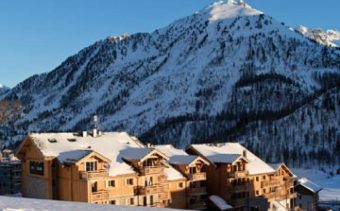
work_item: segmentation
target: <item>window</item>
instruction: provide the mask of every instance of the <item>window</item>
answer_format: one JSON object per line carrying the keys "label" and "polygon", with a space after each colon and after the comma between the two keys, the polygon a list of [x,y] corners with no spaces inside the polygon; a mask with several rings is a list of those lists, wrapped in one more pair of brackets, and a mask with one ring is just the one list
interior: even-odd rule
{"label": "window", "polygon": [[150,195],[150,205],[153,205],[154,203],[153,195]]}
{"label": "window", "polygon": [[181,183],[178,183],[178,187],[181,188],[183,188],[183,182],[179,182]]}
{"label": "window", "polygon": [[97,182],[93,182],[91,185],[91,189],[93,193],[97,192],[98,190],[98,183]]}
{"label": "window", "polygon": [[115,200],[111,200],[110,203],[110,204],[115,205],[116,203],[116,201]]}
{"label": "window", "polygon": [[129,185],[133,185],[133,180],[134,179],[130,178],[126,180],[126,184]]}
{"label": "window", "polygon": [[129,203],[130,205],[134,205],[134,198],[130,198]]}
{"label": "window", "polygon": [[86,171],[96,171],[97,169],[97,162],[95,161],[91,162],[86,162]]}
{"label": "window", "polygon": [[40,161],[30,161],[30,174],[40,175],[43,176],[44,174],[44,163]]}
{"label": "window", "polygon": [[256,177],[256,181],[258,182],[259,181],[259,177]]}
{"label": "window", "polygon": [[147,197],[145,195],[143,198],[143,205],[146,206],[147,206]]}
{"label": "window", "polygon": [[108,187],[115,187],[115,180],[109,180],[107,184],[108,184]]}
{"label": "window", "polygon": [[256,191],[256,195],[259,195],[259,191]]}
{"label": "window", "polygon": [[266,178],[266,176],[263,176],[263,180],[267,179]]}
{"label": "window", "polygon": [[266,193],[266,189],[263,189],[263,193]]}

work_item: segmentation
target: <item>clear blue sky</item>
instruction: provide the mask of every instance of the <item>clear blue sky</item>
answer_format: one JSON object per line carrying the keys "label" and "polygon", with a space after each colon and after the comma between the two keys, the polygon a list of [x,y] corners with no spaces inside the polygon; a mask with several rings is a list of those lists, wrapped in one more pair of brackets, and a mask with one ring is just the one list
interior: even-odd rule
{"label": "clear blue sky", "polygon": [[[34,74],[50,71],[61,63],[66,58],[98,40],[103,39],[110,35],[119,35],[123,33],[150,32],[157,28],[165,26],[174,20],[191,14],[211,3],[213,0],[29,0],[0,0],[0,83],[12,87],[21,81]],[[258,9],[291,26],[302,24],[311,27],[316,27],[326,29],[340,29],[340,0],[246,0],[247,3]]]}

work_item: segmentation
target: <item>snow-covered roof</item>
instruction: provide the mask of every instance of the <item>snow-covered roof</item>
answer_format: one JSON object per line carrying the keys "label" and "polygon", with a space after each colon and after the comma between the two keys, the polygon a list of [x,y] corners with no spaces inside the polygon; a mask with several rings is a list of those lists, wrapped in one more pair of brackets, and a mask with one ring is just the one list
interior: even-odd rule
{"label": "snow-covered roof", "polygon": [[237,160],[237,159],[241,157],[241,155],[239,154],[213,154],[215,155],[211,155],[207,156],[207,159],[212,162],[215,163],[232,163]]}
{"label": "snow-covered roof", "polygon": [[167,175],[167,180],[171,181],[176,180],[185,179],[185,177],[177,170],[171,166],[169,166],[164,169],[164,170],[166,177]]}
{"label": "snow-covered roof", "polygon": [[184,150],[175,148],[175,147],[169,144],[170,145],[156,145],[155,148],[162,152],[170,158],[173,156],[180,155],[188,155]]}
{"label": "snow-covered roof", "polygon": [[210,201],[214,203],[220,210],[226,210],[234,208],[231,205],[227,204],[225,200],[218,196],[214,195],[213,195],[209,197]]}
{"label": "snow-covered roof", "polygon": [[276,171],[278,171],[281,167],[285,167],[286,169],[287,170],[288,170],[290,174],[292,174],[293,177],[298,177],[283,163],[270,163],[272,164],[268,164]]}
{"label": "snow-covered roof", "polygon": [[280,211],[288,211],[288,209],[283,205],[279,202],[278,201],[274,201],[272,202],[273,206],[273,210]]}
{"label": "snow-covered roof", "polygon": [[[214,156],[219,157],[216,155],[222,155],[220,156],[227,154],[236,154],[243,155],[244,151],[246,154],[245,158],[248,160],[247,169],[250,175],[262,174],[267,173],[274,173],[275,171],[273,168],[251,152],[240,144],[238,143],[224,143],[222,144],[217,145],[207,144],[195,144],[188,146],[194,149],[201,155],[205,157],[209,160],[209,156],[211,158],[215,158]],[[209,161],[213,162],[212,160]]]}
{"label": "snow-covered roof", "polygon": [[322,187],[314,183],[306,178],[302,178],[298,180],[298,184],[313,192],[314,193],[316,193],[320,191],[321,189],[322,191]]}
{"label": "snow-covered roof", "polygon": [[129,148],[121,151],[119,156],[125,159],[130,160],[140,160],[146,156],[153,151],[155,150],[151,148]]}
{"label": "snow-covered roof", "polygon": [[[132,167],[123,161],[121,152],[124,152],[125,156],[132,156],[129,152],[130,150],[135,152],[135,148],[143,148],[145,147],[124,132],[105,132],[101,135],[96,137],[89,135],[85,137],[74,133],[31,133],[29,136],[40,150],[44,156],[50,156],[55,157],[62,163],[80,159],[88,154],[90,150],[98,153],[111,160],[109,175],[114,176],[125,174],[130,174],[135,173]],[[146,153],[149,149],[144,149],[139,151],[135,156],[141,156]]]}
{"label": "snow-covered roof", "polygon": [[170,158],[169,163],[174,164],[182,164],[187,165],[191,163],[197,159],[198,157],[199,156],[189,155],[184,151],[185,150],[175,148],[171,145],[158,145],[154,147],[162,152],[167,156]]}

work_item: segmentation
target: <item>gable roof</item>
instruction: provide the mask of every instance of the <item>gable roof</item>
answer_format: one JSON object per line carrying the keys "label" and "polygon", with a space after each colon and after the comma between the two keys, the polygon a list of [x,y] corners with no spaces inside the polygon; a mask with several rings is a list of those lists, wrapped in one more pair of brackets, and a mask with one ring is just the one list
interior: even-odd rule
{"label": "gable roof", "polygon": [[285,169],[291,176],[296,177],[296,175],[283,163],[279,163],[275,164],[269,164],[273,169],[277,171],[281,168]]}
{"label": "gable roof", "polygon": [[[233,163],[241,158],[244,158],[239,154],[213,154],[215,155],[211,155],[207,156],[207,159],[212,162],[215,163]],[[245,161],[247,160],[245,159],[244,159]]]}
{"label": "gable roof", "polygon": [[216,145],[210,144],[195,144],[191,145],[186,149],[191,149],[193,150],[200,155],[204,156],[205,158],[209,159],[209,155],[211,159],[212,158],[219,157],[216,155],[234,154],[243,155],[244,151],[246,154],[245,158],[248,160],[247,169],[250,175],[262,174],[267,173],[275,173],[275,170],[269,165],[262,160],[240,144],[238,143],[224,143]]}
{"label": "gable roof", "polygon": [[305,188],[314,193],[316,193],[322,190],[323,188],[320,186],[314,183],[306,178],[302,178],[298,180],[298,185],[300,185]]}
{"label": "gable roof", "polygon": [[169,163],[175,165],[190,165],[195,162],[200,161],[206,164],[206,165],[210,164],[208,162],[199,156],[187,154],[184,150],[175,148],[171,145],[159,145],[155,146],[155,148],[162,152],[167,156],[169,157]]}
{"label": "gable roof", "polygon": [[81,162],[83,160],[89,157],[94,156],[95,156],[101,160],[102,160],[110,164],[111,162],[111,160],[100,154],[92,150],[74,150],[76,151],[72,151],[61,153],[58,157],[59,162],[62,163],[77,164]]}
{"label": "gable roof", "polygon": [[168,156],[167,158],[164,154],[153,148],[131,148],[121,151],[120,155],[123,159],[130,160],[137,160],[143,162],[145,158],[149,157],[148,156],[156,153],[157,154],[161,157],[167,160],[168,160]]}
{"label": "gable roof", "polygon": [[111,160],[109,172],[110,177],[125,174],[132,174],[136,173],[132,167],[125,162],[123,160],[121,156],[119,156],[122,151],[137,148],[141,148],[145,147],[124,132],[106,132],[99,136],[95,137],[91,136],[82,137],[75,133],[35,133],[29,134],[29,137],[40,150],[44,156],[49,156],[54,157],[64,163],[67,159],[76,160],[89,154],[89,150],[94,151],[110,160]]}

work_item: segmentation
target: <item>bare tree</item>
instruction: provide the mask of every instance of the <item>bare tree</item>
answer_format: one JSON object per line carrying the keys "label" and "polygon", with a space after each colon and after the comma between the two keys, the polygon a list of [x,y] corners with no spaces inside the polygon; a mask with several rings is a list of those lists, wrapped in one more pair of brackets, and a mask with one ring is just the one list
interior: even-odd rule
{"label": "bare tree", "polygon": [[4,124],[14,120],[18,118],[20,115],[22,111],[22,106],[20,102],[18,101],[10,101],[2,100],[4,101],[0,101],[0,126]]}

